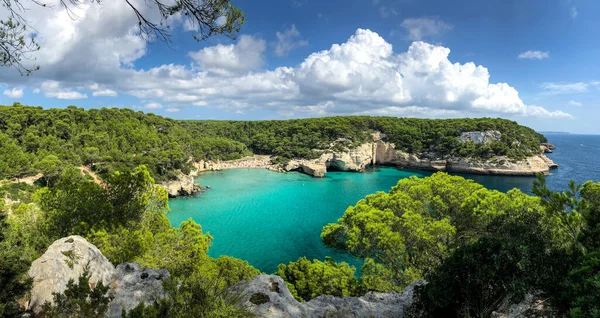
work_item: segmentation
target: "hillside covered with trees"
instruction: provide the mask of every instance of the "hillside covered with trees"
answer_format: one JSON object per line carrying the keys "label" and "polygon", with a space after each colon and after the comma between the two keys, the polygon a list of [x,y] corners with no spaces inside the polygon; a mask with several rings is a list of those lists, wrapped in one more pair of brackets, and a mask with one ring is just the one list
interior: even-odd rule
{"label": "hillside covered with trees", "polygon": [[[129,317],[247,317],[251,313],[223,295],[229,287],[260,274],[245,261],[225,256],[213,258],[207,254],[213,238],[191,219],[173,227],[165,216],[169,211],[166,189],[156,185],[154,177],[167,178],[174,169],[185,169],[191,159],[229,159],[249,153],[274,153],[284,156],[311,156],[313,151],[340,137],[361,143],[375,130],[385,133],[387,139],[413,151],[435,151],[452,155],[456,151],[479,151],[483,148],[441,148],[439,139],[453,143],[461,131],[495,129],[501,131],[504,139],[496,145],[522,144],[505,152],[515,158],[537,150],[544,137],[511,121],[496,119],[430,120],[377,117],[339,117],[282,121],[233,122],[229,121],[178,121],[124,109],[85,110],[74,107],[58,110],[16,105],[0,107],[0,170],[4,179],[41,171],[45,173],[44,181],[33,186],[16,182],[0,188],[2,198],[8,193],[12,199],[0,202],[0,317],[15,317],[23,312],[15,302],[27,293],[32,283],[26,274],[32,262],[40,256],[55,239],[78,234],[93,244],[113,263],[136,262],[146,267],[168,270],[171,275],[165,286],[169,296],[125,314]],[[321,236],[325,244],[365,260],[361,269],[331,260],[300,260],[279,266],[277,271],[297,299],[305,302],[323,294],[343,297],[361,295],[369,291],[399,291],[423,278],[428,283],[415,289],[417,297],[408,314],[414,317],[487,317],[503,302],[517,303],[528,293],[544,299],[559,316],[598,317],[600,298],[600,183],[571,184],[569,192],[550,192],[541,176],[534,184],[532,197],[516,189],[505,193],[489,190],[470,180],[438,172],[430,177],[402,179],[391,191],[372,194],[347,209],[342,219],[324,227]],[[83,275],[78,285],[71,282],[69,290],[56,296],[58,306],[46,305],[47,317],[82,316],[84,309],[102,316],[104,307],[90,308],[108,302],[101,293],[86,289]],[[82,175],[78,165],[96,165],[104,180],[101,185]],[[500,146],[491,151],[502,154]]]}
{"label": "hillside covered with trees", "polygon": [[[72,106],[62,109],[47,109],[24,106],[17,103],[12,106],[0,106],[0,179],[17,178],[42,172],[46,175],[55,174],[59,165],[89,166],[102,176],[107,176],[111,172],[134,168],[139,165],[145,165],[156,180],[161,181],[174,177],[176,169],[189,172],[192,161],[207,160],[232,160],[254,153],[280,156],[284,158],[313,158],[319,155],[319,149],[328,149],[333,141],[343,138],[354,146],[369,140],[373,131],[383,132],[385,140],[395,143],[397,147],[411,153],[426,153],[438,156],[481,157],[485,158],[495,155],[503,155],[513,158],[521,158],[539,152],[539,143],[546,141],[544,136],[513,121],[487,118],[473,119],[429,119],[353,116],[287,120],[281,121],[180,121],[126,109],[94,109],[86,110]],[[458,136],[464,131],[499,130],[502,134],[502,140],[482,145],[459,142]]]}

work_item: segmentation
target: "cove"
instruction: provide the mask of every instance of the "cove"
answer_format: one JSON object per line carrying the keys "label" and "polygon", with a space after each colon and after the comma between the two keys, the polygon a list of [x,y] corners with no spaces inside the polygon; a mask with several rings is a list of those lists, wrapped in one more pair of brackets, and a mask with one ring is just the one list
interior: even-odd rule
{"label": "cove", "polygon": [[335,221],[343,215],[347,207],[352,205],[369,194],[379,191],[389,191],[400,179],[412,176],[425,176],[429,173],[400,170],[389,167],[375,167],[364,173],[328,172],[325,178],[318,179],[299,173],[281,173],[269,171],[265,169],[234,169],[215,172],[203,172],[197,179],[200,184],[212,186],[206,192],[195,197],[180,198],[169,201],[171,212],[167,215],[173,226],[178,226],[181,222],[191,218],[202,226],[204,232],[209,232],[213,237],[213,244],[208,253],[214,257],[226,255],[246,260],[261,271],[268,273],[275,272],[278,264],[294,261],[303,256],[324,260],[326,256],[330,256],[336,261],[346,261],[360,269],[362,262],[351,257],[347,253],[326,247],[319,238],[322,226]]}
{"label": "cove", "polygon": [[[284,173],[272,172],[265,169],[235,169],[216,172],[203,172],[196,180],[203,185],[209,185],[213,188],[198,196],[170,200],[171,212],[168,216],[173,226],[178,226],[183,221],[192,218],[214,237],[209,254],[214,257],[227,255],[243,259],[263,272],[273,273],[279,264],[294,261],[303,256],[323,260],[327,256],[333,257],[335,261],[346,261],[359,268],[363,263],[344,252],[328,248],[321,242],[320,233],[323,226],[336,220],[343,215],[346,209],[367,195],[379,191],[389,191],[400,179],[412,176],[428,176],[431,172],[401,170],[390,167],[375,167],[364,173],[338,172],[328,172],[325,178],[317,179],[298,173]],[[600,171],[594,163],[600,152],[600,136],[565,135],[561,136],[552,135],[549,139],[560,151],[547,155],[561,166],[547,178],[549,187],[556,191],[566,190],[567,182],[572,179],[579,183],[589,180],[600,181]],[[516,188],[530,194],[533,177],[462,175],[479,183],[490,189],[505,191]]]}

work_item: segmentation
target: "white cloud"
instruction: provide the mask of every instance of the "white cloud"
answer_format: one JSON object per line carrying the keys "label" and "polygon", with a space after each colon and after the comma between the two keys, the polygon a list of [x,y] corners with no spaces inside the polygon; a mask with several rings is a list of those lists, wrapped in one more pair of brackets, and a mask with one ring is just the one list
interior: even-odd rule
{"label": "white cloud", "polygon": [[256,69],[264,64],[264,59],[263,54],[266,47],[266,41],[247,35],[242,35],[236,44],[224,45],[220,44],[215,46],[205,48],[197,52],[193,52],[189,54],[200,66],[204,70],[222,76],[229,76],[245,74],[252,70]]}
{"label": "white cloud", "polygon": [[94,96],[102,96],[111,97],[115,97],[118,95],[116,91],[108,89],[104,89],[106,90],[101,90],[95,91],[91,94]]}
{"label": "white cloud", "polygon": [[549,82],[541,84],[541,87],[544,91],[541,93],[548,95],[567,94],[582,93],[587,92],[589,87],[599,85],[600,83],[596,82],[575,82],[571,83],[561,82]]}
{"label": "white cloud", "polygon": [[145,105],[145,108],[150,109],[160,109],[164,107],[159,103],[154,102],[150,102]]}
{"label": "white cloud", "polygon": [[572,100],[567,103],[572,106],[578,106],[576,107],[582,106],[582,103]]}
{"label": "white cloud", "polygon": [[[299,64],[263,70],[266,41],[243,34],[235,44],[211,46],[189,54],[196,62],[192,66],[167,64],[147,69],[135,69],[133,62],[145,54],[146,43],[135,36],[136,24],[128,8],[119,1],[112,1],[88,10],[91,5],[82,6],[81,20],[73,21],[54,11],[36,11],[33,20],[46,46],[35,56],[43,68],[33,77],[7,76],[7,72],[0,72],[0,81],[12,86],[38,88],[48,97],[61,98],[88,98],[82,91],[125,94],[137,97],[149,109],[179,109],[192,105],[241,113],[258,110],[295,116],[390,113],[405,116],[512,116],[569,117],[566,113],[526,104],[521,100],[516,89],[505,83],[491,83],[488,69],[472,62],[462,64],[449,61],[450,48],[416,41],[406,50],[394,51],[391,44],[372,31],[359,29],[344,43],[332,45],[329,49],[311,54]],[[406,19],[404,25],[413,38],[438,35],[452,27],[435,18]]]}
{"label": "white cloud", "polygon": [[170,107],[165,110],[168,112],[177,112],[181,109],[173,107],[172,107]]}
{"label": "white cloud", "polygon": [[88,98],[87,94],[84,94],[67,87],[63,87],[60,82],[52,80],[44,81],[41,85],[41,91],[43,91],[45,97],[69,100],[76,99],[84,99]]}
{"label": "white cloud", "polygon": [[571,18],[576,19],[578,15],[578,11],[576,7],[575,6],[571,6],[570,11]]}
{"label": "white cloud", "polygon": [[529,50],[531,51],[522,52],[524,53],[519,54],[518,58],[523,59],[537,59],[539,60],[549,58],[549,52],[545,51],[546,52],[540,51],[535,51]]}
{"label": "white cloud", "polygon": [[448,31],[454,29],[452,25],[446,23],[437,17],[424,17],[420,18],[410,18],[406,19],[402,22],[400,26],[408,32],[408,35],[411,40],[420,40],[427,37],[440,35]]}
{"label": "white cloud", "polygon": [[379,9],[380,16],[385,19],[391,16],[397,16],[398,14],[398,13],[394,8],[390,8],[386,6],[381,6]]}
{"label": "white cloud", "polygon": [[308,41],[302,40],[300,38],[300,32],[296,28],[294,24],[292,24],[291,27],[283,32],[276,32],[277,41],[275,45],[275,49],[274,52],[276,56],[288,56],[289,52],[296,48],[302,47],[308,45]]}
{"label": "white cloud", "polygon": [[4,90],[3,95],[7,96],[10,98],[20,98],[24,95],[23,90],[24,89],[11,88],[13,89],[8,89]]}
{"label": "white cloud", "polygon": [[459,116],[463,115],[476,116],[488,115],[552,117],[571,117],[565,112],[548,110],[539,106],[525,104],[520,98],[516,89],[505,83],[490,83],[488,70],[471,62],[463,64],[453,63],[448,59],[450,50],[446,47],[420,42],[413,43],[406,52],[396,54],[389,43],[372,31],[359,29],[346,43],[333,45],[330,49],[311,54],[297,67],[279,67],[273,70],[254,72],[234,77],[220,75],[210,71],[189,72],[181,71],[177,65],[162,66],[160,72],[155,69],[133,72],[128,80],[123,81],[124,89],[133,92],[138,96],[158,98],[175,106],[196,105],[242,113],[259,109],[275,111],[280,114],[325,115],[378,113],[391,113],[407,116]]}

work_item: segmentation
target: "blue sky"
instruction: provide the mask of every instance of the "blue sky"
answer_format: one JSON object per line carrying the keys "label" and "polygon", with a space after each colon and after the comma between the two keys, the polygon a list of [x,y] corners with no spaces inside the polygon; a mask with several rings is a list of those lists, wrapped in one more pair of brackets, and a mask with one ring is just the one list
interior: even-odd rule
{"label": "blue sky", "polygon": [[73,21],[62,12],[33,8],[29,12],[43,48],[32,56],[42,69],[26,79],[10,69],[0,71],[0,104],[20,103],[48,107],[126,107],[180,119],[264,119],[359,114],[444,118],[485,116],[509,118],[539,130],[566,131],[576,133],[600,133],[598,102],[600,95],[600,46],[596,31],[600,29],[600,2],[589,0],[545,0],[515,1],[375,0],[321,1],[308,0],[234,1],[245,13],[246,21],[237,40],[217,36],[204,42],[195,42],[183,20],[174,18],[172,43],[168,46],[161,42],[145,42],[134,36],[135,18],[120,2],[80,7],[80,19]]}

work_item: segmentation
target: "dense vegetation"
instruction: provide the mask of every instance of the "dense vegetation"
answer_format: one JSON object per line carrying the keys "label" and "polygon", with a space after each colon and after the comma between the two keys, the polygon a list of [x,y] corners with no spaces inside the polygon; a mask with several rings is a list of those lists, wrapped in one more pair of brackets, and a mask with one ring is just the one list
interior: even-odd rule
{"label": "dense vegetation", "polygon": [[[102,185],[96,184],[74,167],[65,167],[51,186],[38,189],[30,198],[31,203],[20,202],[5,206],[4,201],[0,201],[0,293],[0,317],[14,317],[20,308],[14,302],[27,291],[31,283],[25,274],[33,260],[37,259],[54,240],[73,234],[81,235],[97,246],[112,263],[117,264],[127,261],[137,262],[146,267],[166,269],[173,275],[167,287],[170,296],[147,308],[136,308],[147,317],[158,317],[160,313],[166,313],[171,317],[246,317],[248,313],[228,302],[222,293],[225,289],[241,280],[250,279],[260,273],[244,261],[224,256],[215,260],[207,255],[213,237],[203,233],[199,225],[190,220],[182,223],[178,228],[172,227],[165,215],[168,211],[166,190],[155,184],[146,166],[139,166],[132,170],[110,173]],[[65,295],[55,295],[56,306],[46,308],[50,316],[62,317],[66,316],[75,317],[102,316],[106,301],[98,291],[87,289],[84,276],[77,284],[71,283]],[[89,303],[96,298],[96,303]]]}
{"label": "dense vegetation", "polygon": [[[233,159],[250,153],[275,154],[286,158],[315,156],[337,140],[348,146],[367,141],[374,130],[384,132],[385,139],[408,151],[446,156],[479,156],[502,155],[518,158],[538,151],[544,137],[511,121],[495,119],[435,120],[376,117],[338,117],[281,121],[178,121],[124,109],[85,110],[74,107],[47,110],[17,105],[0,107],[0,179],[17,178],[41,172],[45,175],[36,184],[0,183],[0,197],[12,199],[0,203],[0,317],[15,317],[21,310],[15,301],[30,289],[31,282],[25,274],[33,260],[39,257],[54,240],[73,234],[81,235],[97,246],[112,263],[137,262],[144,266],[169,270],[172,278],[165,284],[169,297],[126,313],[127,317],[246,317],[249,313],[235,305],[237,295],[226,294],[227,287],[260,274],[244,261],[225,256],[214,259],[207,255],[212,238],[190,219],[174,229],[169,222],[166,190],[154,184],[156,179],[168,179],[178,170],[190,170],[190,160]],[[543,179],[534,183],[534,197],[513,189],[506,193],[492,191],[464,178],[438,173],[430,177],[402,179],[389,193],[373,193],[349,208],[339,222],[325,226],[321,236],[326,244],[365,259],[359,280],[354,267],[328,259],[311,261],[305,258],[278,267],[277,274],[283,277],[296,299],[307,301],[319,295],[354,296],[370,291],[399,291],[422,278],[429,283],[416,288],[417,300],[409,313],[416,317],[489,316],[502,302],[517,302],[530,292],[546,299],[558,313],[575,317],[600,317],[600,183],[572,184],[568,192],[556,193],[548,190]],[[103,316],[107,301],[102,286],[90,290],[84,275],[62,294],[55,294],[55,306],[46,305],[47,316]],[[502,141],[480,146],[458,142],[459,132],[492,129],[502,131]],[[102,176],[102,185],[80,171],[80,165],[90,166]]]}
{"label": "dense vegetation", "polygon": [[[338,117],[263,121],[192,121],[190,127],[199,127],[209,135],[220,136],[242,142],[256,154],[271,154],[289,158],[299,157],[310,158],[320,154],[315,149],[327,149],[337,140],[344,137],[346,146],[359,144],[371,139],[370,133],[377,131],[384,133],[383,140],[395,143],[398,148],[411,153],[427,153],[432,156],[437,157],[452,155],[467,157],[471,156],[484,158],[494,155],[505,155],[515,159],[539,152],[539,144],[546,141],[544,136],[515,122],[504,119],[481,118],[475,119],[429,119],[361,116]],[[499,130],[502,134],[501,141],[477,146],[472,143],[460,143],[458,137],[464,131]]]}
{"label": "dense vegetation", "polygon": [[[596,317],[600,316],[599,251],[598,236],[600,232],[600,184],[589,182],[580,187],[571,184],[570,190],[561,194],[549,191],[543,178],[533,184],[536,197],[526,195],[515,189],[505,193],[488,190],[471,181],[441,173],[437,173],[422,180],[414,177],[402,180],[388,193],[380,192],[367,197],[348,209],[338,223],[328,225],[323,229],[322,238],[327,245],[344,249],[357,256],[371,258],[362,269],[370,281],[369,290],[398,290],[423,278],[429,283],[417,288],[417,300],[410,313],[415,317],[488,317],[504,302],[517,303],[529,292],[547,300],[558,313],[578,317]],[[372,281],[374,265],[380,268],[376,271],[379,280]]]}
{"label": "dense vegetation", "polygon": [[[89,166],[104,178],[112,172],[134,168],[139,165],[146,165],[155,180],[160,181],[174,177],[178,169],[188,173],[192,161],[237,159],[250,153],[276,155],[286,158],[302,157],[311,158],[318,156],[320,149],[328,149],[332,143],[343,138],[344,142],[338,143],[337,147],[357,145],[371,138],[370,133],[377,131],[384,133],[384,139],[395,143],[400,149],[435,157],[455,155],[461,156],[489,157],[493,155],[505,155],[515,159],[539,152],[539,143],[546,140],[543,136],[513,121],[501,119],[457,119],[439,120],[408,118],[376,117],[337,117],[275,121],[179,121],[127,109],[94,109],[86,110],[72,106],[62,109],[51,109],[45,110],[40,107],[27,107],[16,103],[12,106],[0,106],[0,180],[41,173],[52,178],[64,165]],[[475,145],[471,143],[460,143],[458,137],[462,131],[500,130],[503,140],[483,145]]]}
{"label": "dense vegetation", "polygon": [[168,179],[176,169],[180,169],[185,171],[190,169],[189,159],[236,159],[249,153],[245,145],[235,141],[214,136],[208,136],[199,129],[192,129],[175,120],[125,109],[96,109],[86,110],[72,106],[65,109],[52,109],[44,110],[40,107],[27,107],[16,104],[12,106],[0,106],[0,179],[15,178],[39,172],[52,175],[62,165],[92,165],[102,176],[107,176],[110,172],[133,168],[139,165],[146,165],[155,179]]}

